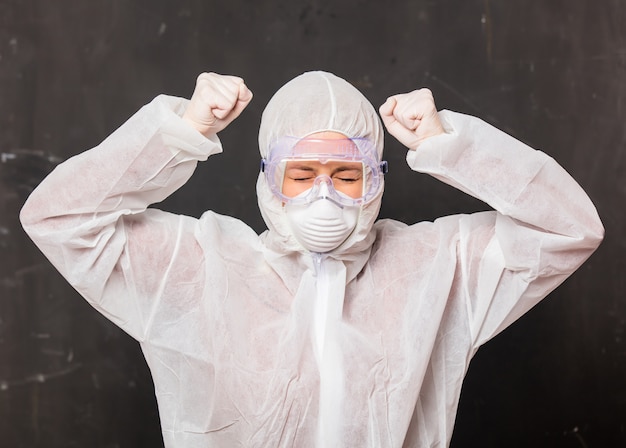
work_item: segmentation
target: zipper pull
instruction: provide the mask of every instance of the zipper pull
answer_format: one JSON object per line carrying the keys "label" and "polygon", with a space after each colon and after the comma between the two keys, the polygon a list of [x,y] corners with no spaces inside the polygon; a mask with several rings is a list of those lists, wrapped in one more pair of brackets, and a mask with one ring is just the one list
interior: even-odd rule
{"label": "zipper pull", "polygon": [[324,256],[322,253],[313,252],[312,255],[314,263],[316,276],[318,276],[321,270],[321,266]]}

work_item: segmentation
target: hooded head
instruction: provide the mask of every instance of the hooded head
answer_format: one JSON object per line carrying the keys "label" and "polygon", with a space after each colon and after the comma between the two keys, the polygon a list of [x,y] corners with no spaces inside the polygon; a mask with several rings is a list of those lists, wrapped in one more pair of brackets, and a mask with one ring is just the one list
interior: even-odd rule
{"label": "hooded head", "polygon": [[[376,111],[370,102],[353,86],[346,81],[329,72],[306,72],[290,81],[277,91],[271,99],[263,112],[259,134],[259,145],[262,158],[268,158],[271,143],[285,137],[303,138],[321,132],[335,132],[350,138],[366,139],[374,147],[379,162],[382,157],[384,135],[382,125]],[[303,247],[296,239],[290,227],[282,201],[273,194],[262,172],[257,180],[257,191],[259,206],[263,217],[270,231],[266,236],[266,244],[273,249],[282,252],[303,251]],[[370,232],[379,212],[383,189],[382,184],[376,196],[360,207],[357,224],[354,230],[341,245],[330,252],[336,256],[351,254],[367,249],[373,243],[373,236]]]}

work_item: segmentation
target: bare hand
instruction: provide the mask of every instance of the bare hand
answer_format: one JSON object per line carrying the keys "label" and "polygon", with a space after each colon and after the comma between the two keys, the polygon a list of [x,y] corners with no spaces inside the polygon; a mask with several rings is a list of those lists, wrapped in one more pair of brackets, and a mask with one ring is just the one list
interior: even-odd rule
{"label": "bare hand", "polygon": [[404,145],[410,149],[416,149],[425,139],[445,132],[439,118],[432,93],[429,89],[424,88],[407,93],[391,96],[379,109],[382,120],[390,134]]}
{"label": "bare hand", "polygon": [[194,92],[185,112],[183,118],[188,121],[201,133],[206,136],[213,135],[227,127],[232,121],[238,117],[252,99],[252,93],[247,87],[242,79],[238,77],[213,73],[203,73],[198,76]]}

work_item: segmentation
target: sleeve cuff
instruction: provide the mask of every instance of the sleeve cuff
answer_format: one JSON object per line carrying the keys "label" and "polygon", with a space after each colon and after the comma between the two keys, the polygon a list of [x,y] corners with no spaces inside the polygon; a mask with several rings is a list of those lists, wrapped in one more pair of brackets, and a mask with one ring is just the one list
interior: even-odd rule
{"label": "sleeve cuff", "polygon": [[217,135],[213,135],[207,138],[196,130],[193,126],[183,119],[182,115],[189,100],[181,98],[171,97],[161,95],[155,100],[165,103],[170,111],[166,120],[161,126],[159,130],[163,138],[163,142],[174,154],[178,155],[184,153],[184,158],[194,159],[200,161],[206,160],[209,156],[223,152],[221,141]]}

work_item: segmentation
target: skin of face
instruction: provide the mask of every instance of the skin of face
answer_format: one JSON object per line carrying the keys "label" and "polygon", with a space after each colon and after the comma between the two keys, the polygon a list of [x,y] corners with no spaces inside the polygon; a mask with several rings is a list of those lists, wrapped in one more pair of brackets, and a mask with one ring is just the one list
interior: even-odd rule
{"label": "skin of face", "polygon": [[[363,193],[363,166],[361,162],[338,161],[329,160],[324,163],[316,160],[287,161],[282,188],[283,195],[290,197],[294,197],[312,187],[316,178],[323,175],[328,176],[333,182],[333,186],[336,190],[353,198],[361,197]],[[350,140],[341,133],[326,131],[312,134],[306,138],[320,140],[328,140],[327,151],[325,148],[324,153],[332,154],[336,145],[336,140]]]}

